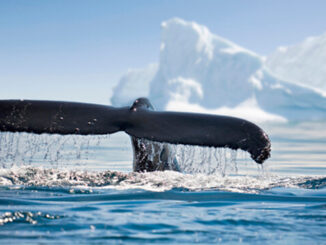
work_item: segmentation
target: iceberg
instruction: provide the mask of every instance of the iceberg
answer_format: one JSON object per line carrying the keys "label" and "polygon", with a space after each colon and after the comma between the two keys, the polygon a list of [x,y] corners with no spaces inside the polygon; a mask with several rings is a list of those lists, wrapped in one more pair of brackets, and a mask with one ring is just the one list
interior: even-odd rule
{"label": "iceberg", "polygon": [[157,64],[149,64],[146,68],[140,69],[130,69],[127,73],[123,75],[118,84],[113,90],[113,93],[111,99],[111,104],[120,106],[131,105],[134,99],[140,97],[146,97],[149,95],[150,83],[157,71]]}
{"label": "iceberg", "polygon": [[278,48],[274,53],[267,57],[266,62],[266,67],[275,75],[281,79],[286,80],[292,83],[302,85],[311,88],[324,94],[326,94],[326,33],[320,36],[306,38],[303,42],[287,47],[283,46]]}
{"label": "iceberg", "polygon": [[188,22],[178,18],[174,18],[162,23],[162,35],[159,64],[140,70],[130,72],[123,76],[115,90],[111,101],[113,105],[120,106],[130,105],[132,100],[142,96],[149,97],[155,107],[160,110],[182,111],[219,114],[236,116],[257,122],[270,121],[281,122],[303,120],[321,120],[326,118],[326,98],[324,94],[299,84],[294,84],[278,77],[265,65],[264,58],[253,52],[237,45],[228,40],[213,34],[206,27],[193,22]]}

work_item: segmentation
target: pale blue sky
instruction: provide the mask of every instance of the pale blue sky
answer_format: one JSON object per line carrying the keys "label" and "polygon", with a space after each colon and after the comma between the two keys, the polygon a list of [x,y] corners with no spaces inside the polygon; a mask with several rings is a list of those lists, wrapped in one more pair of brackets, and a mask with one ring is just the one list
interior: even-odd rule
{"label": "pale blue sky", "polygon": [[302,41],[306,36],[319,35],[326,32],[326,1],[322,0],[222,0],[121,0],[117,1],[77,0],[19,0],[0,0],[0,99],[16,98],[69,100],[102,103],[108,104],[113,86],[128,68],[140,68],[158,61],[160,41],[160,22],[173,17],[178,17],[205,25],[214,33],[230,40],[261,55],[269,55],[277,46],[293,44]]}

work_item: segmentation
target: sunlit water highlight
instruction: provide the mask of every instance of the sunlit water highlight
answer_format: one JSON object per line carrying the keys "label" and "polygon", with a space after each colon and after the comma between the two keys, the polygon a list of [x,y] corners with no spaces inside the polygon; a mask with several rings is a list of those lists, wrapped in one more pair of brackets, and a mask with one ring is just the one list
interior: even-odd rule
{"label": "sunlit water highlight", "polygon": [[263,125],[272,138],[272,158],[261,167],[253,162],[247,153],[222,149],[169,145],[177,157],[181,172],[168,171],[162,172],[132,173],[132,152],[129,138],[121,134],[102,137],[59,136],[0,133],[0,243],[5,244],[14,242],[29,243],[69,243],[76,242],[101,244],[102,243],[122,244],[131,243],[213,243],[284,244],[324,244],[326,239],[326,132],[324,123],[304,123],[293,125]]}

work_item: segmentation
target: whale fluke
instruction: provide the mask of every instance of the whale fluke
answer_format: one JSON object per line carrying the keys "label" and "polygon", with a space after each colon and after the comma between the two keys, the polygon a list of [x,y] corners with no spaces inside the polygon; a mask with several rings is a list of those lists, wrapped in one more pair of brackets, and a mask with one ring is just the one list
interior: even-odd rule
{"label": "whale fluke", "polygon": [[232,117],[191,113],[154,111],[152,106],[146,98],[138,98],[131,107],[125,107],[117,108],[108,106],[93,104],[71,102],[49,101],[21,100],[0,100],[0,131],[15,132],[26,132],[40,134],[44,133],[55,134],[79,134],[83,135],[100,134],[111,134],[119,131],[123,131],[133,137],[146,139],[154,141],[176,144],[194,145],[214,147],[227,147],[233,149],[241,149],[250,153],[252,159],[258,163],[263,163],[270,155],[271,145],[268,137],[263,130],[251,122],[241,119]]}

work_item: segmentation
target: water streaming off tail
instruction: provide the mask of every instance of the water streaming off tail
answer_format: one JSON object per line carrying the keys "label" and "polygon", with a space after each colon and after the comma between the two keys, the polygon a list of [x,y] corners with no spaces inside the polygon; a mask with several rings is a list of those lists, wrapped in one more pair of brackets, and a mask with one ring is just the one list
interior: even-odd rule
{"label": "water streaming off tail", "polygon": [[51,135],[45,134],[39,135],[23,133],[11,133],[7,132],[5,133],[0,133],[0,166],[3,168],[7,168],[16,165],[22,166],[23,165],[39,165],[45,162],[49,163],[52,167],[56,167],[60,165],[66,166],[67,164],[82,165],[86,164],[86,161],[93,147],[100,145],[103,139],[107,138],[107,136],[92,136],[68,135],[64,136],[60,135]]}
{"label": "water streaming off tail", "polygon": [[185,145],[177,144],[179,145],[173,144],[161,143],[143,139],[139,139],[137,144],[147,149],[149,154],[148,159],[151,161],[156,161],[160,159],[158,164],[163,165],[168,164],[170,169],[176,169],[181,172],[194,174],[198,173],[207,174],[218,174],[222,176],[233,174],[238,174],[239,164],[243,165],[240,167],[248,166],[248,163],[252,163],[256,171],[258,166],[250,158],[249,154],[243,151],[239,150],[238,151],[227,148],[222,148],[206,147]]}
{"label": "water streaming off tail", "polygon": [[[101,169],[106,169],[130,172],[132,165],[132,153],[130,147],[129,137],[123,136],[124,141],[119,140],[115,142],[116,138],[107,136],[53,135],[44,134],[39,135],[24,133],[0,133],[0,167],[5,168],[9,168],[15,165],[22,166],[31,166],[70,167],[80,167],[97,169],[100,165]],[[221,176],[237,174],[241,168],[253,169],[256,175],[258,165],[254,163],[246,152],[240,151],[236,151],[226,148],[203,147],[195,146],[169,144],[150,141],[139,138],[138,143],[145,147],[148,153],[148,160],[153,161],[164,161],[164,164],[168,164],[170,169],[192,174],[200,173],[205,174],[217,174]],[[115,155],[109,154],[117,151],[121,159],[116,159]],[[98,154],[101,160],[97,161]]]}

